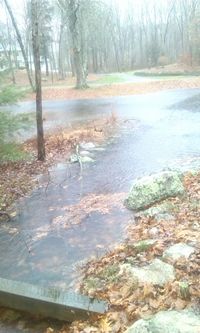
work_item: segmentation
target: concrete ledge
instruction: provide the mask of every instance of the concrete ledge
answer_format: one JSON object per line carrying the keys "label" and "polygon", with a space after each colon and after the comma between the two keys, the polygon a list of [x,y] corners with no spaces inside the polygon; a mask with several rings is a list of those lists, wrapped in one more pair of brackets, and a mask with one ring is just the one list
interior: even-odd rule
{"label": "concrete ledge", "polygon": [[2,306],[24,311],[34,314],[71,322],[75,320],[84,320],[93,314],[100,314],[105,313],[108,307],[105,302],[91,299],[86,296],[79,295],[74,293],[52,288],[43,288],[39,286],[36,286],[25,283],[9,280],[0,278],[0,305]]}

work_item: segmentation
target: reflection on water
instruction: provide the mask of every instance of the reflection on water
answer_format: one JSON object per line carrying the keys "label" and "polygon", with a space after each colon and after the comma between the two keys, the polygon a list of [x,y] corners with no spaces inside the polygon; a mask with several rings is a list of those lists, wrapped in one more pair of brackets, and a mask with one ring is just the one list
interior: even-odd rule
{"label": "reflection on water", "polygon": [[[120,117],[135,119],[141,122],[137,128],[123,127],[116,137],[111,139],[105,150],[94,152],[95,163],[89,164],[84,166],[82,177],[80,177],[80,169],[78,164],[70,165],[66,163],[60,164],[50,170],[51,180],[47,189],[42,187],[32,193],[31,197],[21,199],[18,205],[19,214],[10,224],[2,224],[0,231],[0,273],[2,277],[14,279],[44,285],[51,285],[67,287],[74,281],[77,274],[76,265],[81,261],[91,256],[99,256],[122,240],[127,223],[132,213],[123,208],[122,202],[125,193],[129,190],[131,183],[135,178],[155,171],[165,167],[176,159],[183,159],[188,156],[198,156],[200,152],[200,118],[199,113],[185,110],[170,105],[184,100],[187,94],[181,93],[165,93],[146,96],[146,102],[144,96],[111,99],[110,101],[92,101],[89,109],[84,109],[89,105],[89,101],[69,103],[69,113],[62,111],[63,117],[68,115],[70,122],[91,118],[102,110],[109,112],[112,105]],[[188,97],[192,96],[192,92],[188,92]],[[169,104],[171,109],[166,109]],[[98,205],[100,201],[101,210]],[[159,95],[159,99],[154,98]]]}

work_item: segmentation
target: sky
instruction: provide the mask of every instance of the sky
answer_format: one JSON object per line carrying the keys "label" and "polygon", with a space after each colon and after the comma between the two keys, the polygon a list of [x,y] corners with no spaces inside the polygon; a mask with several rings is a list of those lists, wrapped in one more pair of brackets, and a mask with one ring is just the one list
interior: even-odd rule
{"label": "sky", "polygon": [[[120,11],[120,12],[123,16],[124,13],[127,9],[129,4],[134,4],[134,9],[136,5],[138,9],[142,3],[147,2],[147,3],[152,2],[161,4],[164,3],[162,4],[172,0],[103,0],[106,2],[114,2],[118,4]],[[24,20],[24,9],[26,0],[8,0],[11,7],[17,18],[18,24],[19,22]],[[6,6],[2,5],[4,1],[2,0],[0,0],[0,21],[6,23],[5,7]],[[100,1],[102,0],[98,0]]]}
{"label": "sky", "polygon": [[[16,16],[21,20],[24,14],[24,6],[25,0],[9,0],[9,3],[12,9]],[[6,23],[5,4],[4,6],[3,1],[0,1],[0,21]]]}

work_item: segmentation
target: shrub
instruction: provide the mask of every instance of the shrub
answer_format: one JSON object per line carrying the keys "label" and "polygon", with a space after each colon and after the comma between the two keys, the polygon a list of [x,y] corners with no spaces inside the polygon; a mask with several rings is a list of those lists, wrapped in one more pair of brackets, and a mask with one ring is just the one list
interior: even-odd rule
{"label": "shrub", "polygon": [[15,87],[16,86],[10,85],[9,86],[1,87],[0,90],[0,105],[10,104],[15,103],[26,94],[26,91]]}
{"label": "shrub", "polygon": [[33,120],[33,114],[27,115],[28,114],[13,115],[12,112],[6,111],[0,111],[0,164],[6,162],[10,161],[15,162],[13,161],[21,160],[27,158],[27,154],[22,150],[20,145],[15,143],[14,140],[14,134],[15,134],[17,130],[28,128],[32,124]]}

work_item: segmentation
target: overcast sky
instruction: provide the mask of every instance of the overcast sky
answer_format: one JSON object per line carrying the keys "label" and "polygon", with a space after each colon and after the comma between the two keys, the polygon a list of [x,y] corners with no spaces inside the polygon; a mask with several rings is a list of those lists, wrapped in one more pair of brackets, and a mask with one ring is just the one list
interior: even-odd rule
{"label": "overcast sky", "polygon": [[[123,15],[124,13],[128,8],[130,4],[135,5],[132,8],[136,9],[135,10],[139,9],[141,4],[145,2],[149,4],[150,3],[155,3],[159,5],[165,4],[172,0],[104,0],[106,3],[110,1],[110,2],[114,2],[118,4],[121,14]],[[18,23],[24,19],[24,9],[26,1],[27,0],[8,0],[14,13],[17,18]],[[0,1],[0,21],[6,22],[5,8],[3,4],[3,1]]]}
{"label": "overcast sky", "polygon": [[[14,12],[17,17],[23,16],[24,9],[24,5],[26,2],[26,0],[8,0]],[[127,7],[127,5],[130,0],[106,0],[109,1],[113,1],[117,3],[122,10]],[[0,1],[0,4],[2,9],[0,12],[0,20],[5,22],[4,5],[2,6],[3,1]],[[135,2],[140,2],[144,0],[142,0],[132,0]]]}
{"label": "overcast sky", "polygon": [[[15,14],[18,18],[22,18],[24,13],[24,6],[25,0],[9,0],[9,3]],[[6,22],[5,7],[2,0],[1,2],[0,0],[0,21]]]}

